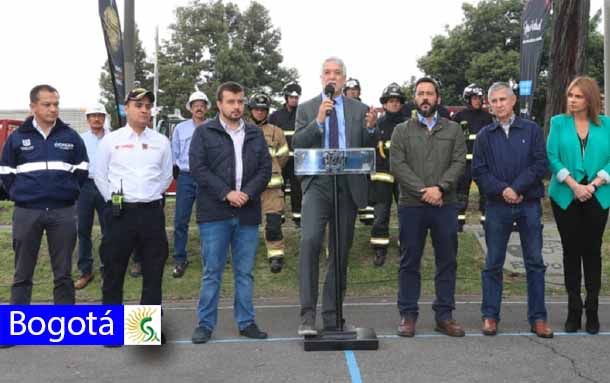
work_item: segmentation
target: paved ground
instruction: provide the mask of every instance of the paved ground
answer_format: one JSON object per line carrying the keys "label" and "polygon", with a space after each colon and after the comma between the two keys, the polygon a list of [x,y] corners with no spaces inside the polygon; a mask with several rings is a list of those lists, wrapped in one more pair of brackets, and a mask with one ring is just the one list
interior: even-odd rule
{"label": "paved ground", "polygon": [[473,382],[610,382],[610,301],[601,302],[602,333],[594,337],[581,332],[573,336],[561,332],[566,306],[565,301],[548,302],[550,321],[556,330],[556,338],[549,340],[539,339],[529,333],[525,318],[526,307],[521,298],[504,301],[500,335],[493,337],[482,337],[479,332],[479,302],[474,298],[460,298],[455,316],[467,329],[467,336],[458,340],[434,333],[429,299],[423,301],[417,336],[411,339],[398,338],[395,333],[398,318],[393,298],[384,299],[376,298],[348,302],[344,311],[349,324],[375,328],[380,338],[379,351],[341,352],[304,352],[301,339],[296,336],[298,309],[294,302],[278,301],[257,301],[257,316],[260,326],[269,332],[271,337],[265,341],[254,341],[239,337],[234,327],[230,302],[223,302],[219,320],[220,326],[214,333],[212,342],[204,345],[191,345],[190,337],[195,321],[194,302],[167,306],[163,324],[169,343],[162,347],[127,347],[116,349],[97,347],[18,347],[0,350],[0,382],[182,382]]}

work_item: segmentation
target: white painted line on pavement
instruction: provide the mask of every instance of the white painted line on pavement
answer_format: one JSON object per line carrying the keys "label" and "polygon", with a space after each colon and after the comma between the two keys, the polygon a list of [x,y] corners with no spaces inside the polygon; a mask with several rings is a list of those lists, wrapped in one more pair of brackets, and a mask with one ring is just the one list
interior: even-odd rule
{"label": "white painted line on pavement", "polygon": [[[208,344],[233,344],[256,343],[285,342],[299,342],[304,339],[301,337],[275,337],[277,338],[257,339],[235,338],[209,340]],[[491,339],[497,337],[532,337],[537,335],[530,332],[500,332],[495,336],[485,336],[479,332],[467,332],[465,337],[469,338],[478,338],[483,337]],[[554,332],[555,337],[583,337],[610,336],[610,332],[601,332],[595,335],[592,335],[585,332],[570,333],[562,332]],[[447,338],[451,338],[446,335],[438,333],[429,332],[417,334],[411,339]],[[403,340],[406,339],[394,334],[380,334],[376,336],[380,339],[396,340],[400,339]],[[183,340],[168,340],[168,343],[175,344],[192,344],[191,340]]]}
{"label": "white painted line on pavement", "polygon": [[[396,306],[396,302],[355,302],[353,303],[344,303],[343,307],[364,307],[387,306]],[[280,304],[274,305],[256,305],[254,309],[277,309],[296,308],[300,308],[300,305],[296,304]],[[176,306],[163,306],[163,310],[173,310],[177,311],[184,310],[196,310],[196,303],[192,307]],[[527,305],[527,301],[503,301],[502,305]],[[458,301],[455,305],[468,305],[475,304],[480,305],[482,301]],[[544,304],[551,305],[567,305],[568,301],[548,301]],[[228,310],[233,309],[233,306],[219,306],[218,310]],[[429,305],[433,304],[433,301],[420,301],[419,305]],[[610,301],[600,301],[598,305],[610,305]]]}

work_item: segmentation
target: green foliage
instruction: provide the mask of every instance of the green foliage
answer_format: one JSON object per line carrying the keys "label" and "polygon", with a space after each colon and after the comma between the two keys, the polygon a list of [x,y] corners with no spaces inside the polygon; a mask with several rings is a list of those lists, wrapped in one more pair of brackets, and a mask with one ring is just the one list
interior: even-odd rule
{"label": "green foliage", "polygon": [[265,88],[274,96],[278,96],[284,83],[298,78],[296,69],[281,66],[283,58],[279,49],[282,34],[273,25],[267,9],[257,2],[252,2],[242,13],[236,5],[218,0],[207,2],[194,1],[187,6],[176,8],[176,22],[170,26],[172,33],[170,40],[165,42],[159,58],[160,68],[160,88],[164,91],[160,96],[160,104],[172,110],[179,107],[185,114],[184,106],[190,93],[196,88],[205,92],[215,106],[215,89],[222,83],[228,81],[237,81],[245,87],[248,94],[257,89]]}
{"label": "green foliage", "polygon": [[[243,12],[233,3],[226,3],[221,0],[205,1],[194,0],[186,6],[177,7],[175,11],[176,18],[174,23],[170,25],[171,37],[162,43],[158,58],[159,68],[159,88],[158,105],[164,108],[163,113],[173,113],[174,109],[180,109],[183,115],[188,116],[185,105],[191,92],[197,89],[204,91],[210,99],[213,108],[215,104],[215,91],[220,84],[227,81],[237,81],[245,87],[248,94],[263,87],[275,97],[279,96],[284,84],[299,77],[295,68],[282,67],[283,56],[280,51],[281,32],[273,25],[267,9],[257,2],[252,2]],[[141,41],[137,38],[136,53],[136,81],[152,90],[152,80],[153,64],[147,60]],[[109,72],[106,64],[100,77],[100,86],[102,90],[102,100],[110,112],[115,110],[114,96]],[[113,116],[113,126],[117,124]]]}
{"label": "green foliage", "polygon": [[[418,67],[426,74],[440,80],[443,103],[447,105],[460,105],[462,92],[465,86],[473,82],[485,88],[489,87],[495,81],[519,80],[521,18],[525,0],[483,0],[474,5],[463,3],[464,16],[463,23],[447,30],[446,35],[433,36],[431,50],[418,60]],[[603,85],[603,35],[596,30],[601,20],[601,10],[591,19],[586,53],[587,57],[586,73]],[[534,115],[540,117],[544,116],[545,94],[548,67],[549,33],[553,20],[549,20],[541,62],[538,88],[535,94]]]}
{"label": "green foliage", "polygon": [[[148,89],[152,90],[153,86],[153,64],[147,60],[147,56],[144,48],[142,42],[139,37],[139,31],[136,25],[135,32],[135,37],[136,41],[134,62],[135,66],[135,80],[142,86]],[[100,102],[104,104],[112,119],[111,124],[114,129],[118,128],[119,123],[116,112],[116,103],[112,81],[108,65],[108,61],[102,66],[102,72],[100,75],[99,83],[101,90],[101,95]]]}

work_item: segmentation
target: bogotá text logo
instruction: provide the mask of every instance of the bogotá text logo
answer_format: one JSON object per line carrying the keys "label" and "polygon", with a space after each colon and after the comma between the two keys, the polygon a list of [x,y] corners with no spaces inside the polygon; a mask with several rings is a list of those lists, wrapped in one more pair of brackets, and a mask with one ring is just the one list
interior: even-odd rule
{"label": "bogot\u00e1 text logo", "polygon": [[125,306],[124,341],[124,345],[161,345],[161,311],[160,306],[142,305],[136,306]]}

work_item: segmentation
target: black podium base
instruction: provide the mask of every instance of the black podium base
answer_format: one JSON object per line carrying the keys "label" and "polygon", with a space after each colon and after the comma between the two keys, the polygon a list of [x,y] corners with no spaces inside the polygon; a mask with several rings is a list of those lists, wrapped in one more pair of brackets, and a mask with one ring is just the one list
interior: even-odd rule
{"label": "black podium base", "polygon": [[323,332],[318,335],[304,338],[304,351],[330,351],[353,350],[377,350],[379,346],[379,341],[373,328],[356,328],[349,331],[337,332]]}

